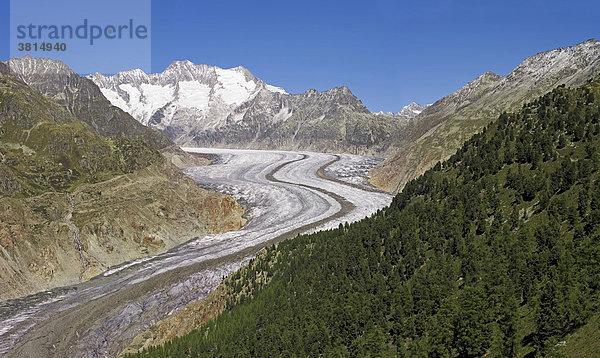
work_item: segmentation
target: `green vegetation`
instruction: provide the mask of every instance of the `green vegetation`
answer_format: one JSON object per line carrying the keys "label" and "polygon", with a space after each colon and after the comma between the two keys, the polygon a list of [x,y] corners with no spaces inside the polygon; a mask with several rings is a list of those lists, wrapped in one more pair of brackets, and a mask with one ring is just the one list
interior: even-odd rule
{"label": "green vegetation", "polygon": [[218,318],[185,336],[135,356],[147,357],[234,356],[318,356],[495,357],[528,356],[532,357],[591,356],[586,339],[597,339],[600,298],[600,121],[600,82],[591,82],[577,89],[558,88],[512,114],[502,114],[498,120],[466,142],[456,154],[411,182],[394,199],[390,207],[360,222],[286,241],[261,253],[249,266],[233,275],[228,306]]}
{"label": "green vegetation", "polygon": [[100,182],[119,175],[132,172],[163,160],[161,154],[139,140],[121,137],[107,138],[94,134],[89,125],[74,118],[66,109],[25,84],[13,76],[0,74],[0,196],[27,197],[50,191],[66,192],[72,190],[82,184]]}

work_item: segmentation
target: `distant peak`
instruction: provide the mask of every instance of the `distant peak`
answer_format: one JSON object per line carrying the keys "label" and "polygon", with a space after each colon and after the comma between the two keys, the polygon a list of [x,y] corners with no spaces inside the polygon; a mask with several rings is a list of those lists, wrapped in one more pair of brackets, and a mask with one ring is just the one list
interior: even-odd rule
{"label": "distant peak", "polygon": [[224,68],[217,66],[213,66],[201,64],[197,64],[189,60],[176,60],[169,65],[166,70],[173,69],[177,69],[183,67],[191,68],[196,67],[198,68],[203,67],[211,68],[215,69],[242,72],[250,72],[246,68],[240,65],[236,67],[230,68]]}
{"label": "distant peak", "polygon": [[420,114],[423,110],[430,106],[431,105],[425,104],[427,105],[421,105],[418,103],[413,101],[409,104],[405,106],[399,111],[395,114],[398,116],[409,118],[413,118]]}
{"label": "distant peak", "polygon": [[308,96],[319,95],[340,96],[350,96],[355,97],[353,93],[351,91],[347,86],[340,86],[338,87],[334,87],[328,90],[322,91],[322,92],[315,89],[310,89],[304,92],[303,94]]}
{"label": "distant peak", "polygon": [[146,73],[142,70],[139,68],[135,69],[134,69],[123,71],[121,71],[117,74],[122,74],[139,75],[146,75]]}
{"label": "distant peak", "polygon": [[478,78],[487,79],[497,79],[502,78],[502,76],[490,71],[487,71],[478,77]]}
{"label": "distant peak", "polygon": [[468,91],[473,90],[472,89],[484,84],[496,82],[501,80],[505,76],[502,76],[490,71],[489,71],[482,74],[468,83],[462,88],[457,92],[460,92],[466,90]]}
{"label": "distant peak", "polygon": [[240,65],[239,66],[231,68],[231,70],[240,71],[249,71],[246,68]]}
{"label": "distant peak", "polygon": [[22,57],[15,57],[9,60],[8,62],[18,63],[22,63],[26,62],[28,63],[49,64],[54,64],[63,67],[68,67],[66,64],[59,60],[55,60],[50,58],[38,57],[32,57],[32,56],[28,54]]}
{"label": "distant peak", "polygon": [[195,64],[188,60],[182,60],[184,61],[177,60],[172,62],[171,63],[165,70],[166,71],[177,69],[177,68],[191,66],[195,65]]}
{"label": "distant peak", "polygon": [[11,69],[13,71],[21,76],[28,75],[35,73],[47,73],[68,74],[75,73],[66,64],[59,60],[55,60],[50,58],[41,58],[33,57],[28,54],[22,57],[15,57],[7,61],[6,63]]}
{"label": "distant peak", "polygon": [[340,87],[335,87],[323,92],[323,93],[328,94],[339,96],[350,96],[355,97],[354,95],[349,88],[350,87],[344,86],[338,86]]}
{"label": "distant peak", "polygon": [[99,72],[95,72],[95,73],[87,75],[86,77],[89,78],[104,78],[109,77]]}

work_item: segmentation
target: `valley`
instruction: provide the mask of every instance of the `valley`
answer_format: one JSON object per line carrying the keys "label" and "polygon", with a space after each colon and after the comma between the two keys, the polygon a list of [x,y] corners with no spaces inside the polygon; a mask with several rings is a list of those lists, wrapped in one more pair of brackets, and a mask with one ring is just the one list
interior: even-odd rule
{"label": "valley", "polygon": [[[162,319],[188,304],[205,297],[217,287],[223,278],[244,265],[261,250],[282,240],[307,232],[338,227],[341,223],[357,221],[388,205],[392,196],[366,186],[363,175],[376,161],[369,157],[298,152],[209,149],[188,149],[189,152],[205,153],[218,158],[213,165],[185,169],[185,173],[202,188],[215,190],[232,196],[246,207],[247,223],[241,230],[209,235],[191,240],[162,254],[136,260],[114,267],[84,283],[4,302],[0,306],[0,355],[11,357],[30,356],[61,357],[78,357],[117,356],[135,336],[157,321]],[[337,173],[344,173],[345,177],[335,177]],[[334,176],[330,180],[323,173]]]}
{"label": "valley", "polygon": [[0,357],[33,357],[206,356],[343,356],[550,356],[565,342],[575,353],[585,344],[577,343],[597,317],[600,204],[599,106],[600,42],[592,39],[573,46],[544,52],[528,57],[505,76],[488,71],[431,105],[410,104],[397,112],[372,112],[344,85],[321,91],[309,89],[296,95],[262,81],[244,67],[223,68],[175,60],[161,73],[148,74],[138,69],[107,76],[98,73],[83,77],[61,61],[24,56],[0,63]]}

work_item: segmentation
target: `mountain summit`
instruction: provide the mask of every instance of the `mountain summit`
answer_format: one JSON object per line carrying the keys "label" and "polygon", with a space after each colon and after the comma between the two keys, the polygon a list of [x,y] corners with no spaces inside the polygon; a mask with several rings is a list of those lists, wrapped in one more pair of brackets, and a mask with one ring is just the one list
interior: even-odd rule
{"label": "mountain summit", "polygon": [[141,123],[163,130],[187,118],[193,118],[196,124],[204,128],[212,128],[222,125],[228,115],[240,105],[254,97],[263,89],[275,93],[286,93],[283,89],[267,85],[255,77],[246,69],[242,67],[227,69],[204,65],[196,65],[188,61],[175,61],[164,72],[157,74],[147,74],[138,69],[122,72],[110,77],[99,74],[89,76],[101,89],[104,94],[113,104],[130,113]]}
{"label": "mountain summit", "polygon": [[424,110],[428,107],[430,106],[430,104],[422,105],[419,104],[415,102],[413,102],[408,105],[404,106],[401,110],[396,113],[397,116],[399,116],[407,118],[414,118],[418,115]]}

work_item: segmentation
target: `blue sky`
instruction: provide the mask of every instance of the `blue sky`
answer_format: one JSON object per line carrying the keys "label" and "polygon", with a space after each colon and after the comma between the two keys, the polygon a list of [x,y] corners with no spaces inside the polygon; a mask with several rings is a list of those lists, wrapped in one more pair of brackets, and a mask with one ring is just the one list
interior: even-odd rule
{"label": "blue sky", "polygon": [[[485,71],[506,74],[526,57],[542,51],[572,45],[599,36],[600,1],[565,1],[480,1],[458,0],[410,1],[311,1],[214,1],[152,0],[152,72],[161,72],[171,61],[184,59],[226,68],[242,65],[267,83],[283,87],[290,93],[299,93],[311,88],[322,90],[346,84],[372,111],[395,111],[411,101],[430,103],[452,92]],[[0,58],[6,60],[9,56],[9,33],[8,0],[0,0]]]}
{"label": "blue sky", "polygon": [[[35,57],[49,57],[65,62],[74,70],[82,74],[99,72],[106,73],[115,73],[124,69],[141,68],[147,72],[151,72],[151,37],[149,33],[151,26],[151,0],[102,0],[102,2],[74,0],[11,0],[10,5],[11,38],[9,57],[19,57],[29,53]],[[52,44],[64,43],[66,51],[55,51]],[[130,29],[137,29],[141,24],[144,28],[140,33],[142,38],[138,38]],[[43,50],[34,48],[41,43],[51,44],[51,51],[44,46]],[[33,44],[29,51],[25,51],[18,44]],[[104,30],[110,30],[111,39],[107,38]],[[54,26],[56,30],[52,36],[49,29]],[[63,26],[69,26],[65,29],[63,37]],[[30,28],[31,24],[38,26]],[[121,31],[116,30],[121,26]],[[119,35],[120,39],[115,38]]]}

